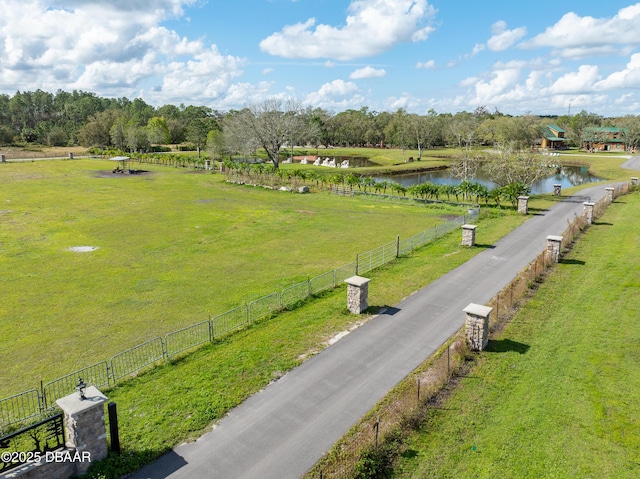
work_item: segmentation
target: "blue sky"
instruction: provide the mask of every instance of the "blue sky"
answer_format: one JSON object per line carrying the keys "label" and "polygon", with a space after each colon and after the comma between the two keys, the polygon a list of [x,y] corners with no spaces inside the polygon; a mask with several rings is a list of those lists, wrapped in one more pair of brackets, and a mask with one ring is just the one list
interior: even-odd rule
{"label": "blue sky", "polygon": [[166,103],[204,105],[223,111],[261,102],[270,97],[294,98],[306,105],[336,112],[365,106],[374,111],[394,111],[400,108],[424,115],[430,108],[439,113],[475,110],[479,106],[509,114],[564,114],[585,110],[607,116],[640,115],[640,2],[611,0],[607,1],[581,0],[522,2],[493,0],[27,0],[0,0],[0,93],[42,89],[48,91],[80,89],[108,97],[140,97],[157,107]]}

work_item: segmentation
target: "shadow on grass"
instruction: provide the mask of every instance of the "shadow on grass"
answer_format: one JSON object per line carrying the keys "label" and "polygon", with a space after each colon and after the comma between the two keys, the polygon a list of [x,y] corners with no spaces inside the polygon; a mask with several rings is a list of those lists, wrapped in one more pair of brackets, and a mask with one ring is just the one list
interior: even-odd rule
{"label": "shadow on grass", "polygon": [[408,449],[401,454],[402,457],[412,459],[410,458],[414,458],[418,456],[418,451],[417,451],[413,449]]}
{"label": "shadow on grass", "polygon": [[503,339],[499,340],[489,340],[488,346],[486,347],[484,351],[489,352],[501,353],[506,352],[515,352],[521,354],[525,354],[529,350],[530,346],[526,344],[515,341],[508,339]]}
{"label": "shadow on grass", "polygon": [[595,220],[592,224],[595,226],[613,226],[613,224],[612,223],[604,222],[595,222]]}
{"label": "shadow on grass", "polygon": [[585,262],[581,260],[571,259],[561,259],[560,258],[559,263],[563,264],[572,265],[578,265],[583,266],[586,264]]}

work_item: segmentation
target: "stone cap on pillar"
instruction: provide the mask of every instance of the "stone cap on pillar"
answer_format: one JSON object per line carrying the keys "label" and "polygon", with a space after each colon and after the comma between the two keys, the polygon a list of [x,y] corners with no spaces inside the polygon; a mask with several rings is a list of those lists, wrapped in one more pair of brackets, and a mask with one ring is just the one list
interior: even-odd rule
{"label": "stone cap on pillar", "polygon": [[477,227],[477,225],[465,224],[461,226],[462,229],[471,230],[475,230]]}
{"label": "stone cap on pillar", "polygon": [[72,416],[90,409],[107,402],[108,398],[93,386],[88,386],[85,391],[85,399],[81,399],[77,392],[57,400],[56,403],[67,415]]}
{"label": "stone cap on pillar", "polygon": [[346,283],[354,286],[358,286],[359,287],[364,285],[371,281],[370,279],[355,275],[351,277],[344,280]]}
{"label": "stone cap on pillar", "polygon": [[489,315],[494,308],[490,307],[473,303],[471,303],[463,309],[463,313],[464,312],[471,315],[485,318],[489,316]]}
{"label": "stone cap on pillar", "polygon": [[553,235],[548,235],[546,238],[547,240],[552,241],[562,242],[563,238],[563,236]]}

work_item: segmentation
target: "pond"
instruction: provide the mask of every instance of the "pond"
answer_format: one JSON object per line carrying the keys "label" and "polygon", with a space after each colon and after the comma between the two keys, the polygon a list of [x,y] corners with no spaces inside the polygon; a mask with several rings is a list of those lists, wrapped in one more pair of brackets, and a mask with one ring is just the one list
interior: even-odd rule
{"label": "pond", "polygon": [[[534,183],[531,189],[531,194],[536,194],[551,193],[554,189],[554,185],[559,184],[564,188],[570,187],[592,182],[601,181],[601,179],[589,173],[587,166],[563,166],[557,168],[553,174]],[[438,170],[426,172],[401,174],[397,175],[382,175],[374,177],[378,181],[388,180],[399,183],[406,187],[421,183],[428,182],[439,184],[459,184],[462,180],[451,176],[449,170]],[[490,180],[488,176],[480,170],[472,180],[492,189],[498,186]]]}

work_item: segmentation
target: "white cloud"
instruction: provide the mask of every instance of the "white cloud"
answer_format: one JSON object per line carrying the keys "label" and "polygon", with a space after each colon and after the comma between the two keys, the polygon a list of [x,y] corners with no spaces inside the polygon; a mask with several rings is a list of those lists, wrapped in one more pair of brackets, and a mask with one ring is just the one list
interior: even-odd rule
{"label": "white cloud", "polygon": [[568,73],[560,77],[553,83],[549,89],[549,92],[553,94],[574,94],[594,91],[594,84],[600,80],[600,76],[598,67],[593,65],[583,65],[579,67],[578,71]]}
{"label": "white cloud", "polygon": [[45,89],[51,91],[74,88],[96,91],[105,96],[136,96],[146,88],[155,89],[154,95],[160,102],[172,98],[184,98],[185,88],[192,88],[196,98],[213,98],[230,85],[233,78],[242,74],[240,58],[220,55],[215,45],[207,46],[200,40],[192,41],[158,24],[166,19],[182,15],[184,6],[194,4],[197,0],[155,0],[150,9],[149,2],[141,0],[49,0],[4,0],[0,22],[0,88],[5,91]]}
{"label": "white cloud", "polygon": [[415,67],[418,69],[434,69],[436,66],[436,62],[433,60],[429,60],[425,62],[418,62]]}
{"label": "white cloud", "polygon": [[474,101],[480,104],[489,104],[491,99],[495,98],[496,96],[501,95],[515,87],[520,76],[520,70],[515,68],[508,69],[504,69],[492,71],[492,77],[488,81],[480,80],[476,81],[475,84],[476,99]]}
{"label": "white cloud", "polygon": [[526,28],[522,27],[511,30],[507,30],[507,24],[503,21],[495,22],[492,27],[493,36],[487,41],[487,47],[493,51],[503,51],[509,48],[519,40],[526,35]]}
{"label": "white cloud", "polygon": [[545,32],[522,44],[523,48],[532,48],[551,47],[563,57],[577,59],[592,55],[609,55],[620,52],[620,48],[627,48],[640,45],[640,3],[619,10],[617,14],[610,18],[596,18],[589,16],[582,17],[572,12],[565,14],[556,24],[547,28]]}
{"label": "white cloud", "polygon": [[610,90],[622,88],[636,88],[640,87],[640,54],[634,54],[631,57],[624,70],[610,74],[607,78],[598,82],[594,85],[595,89],[600,90]]}
{"label": "white cloud", "polygon": [[349,78],[354,80],[358,79],[377,78],[386,76],[386,71],[383,69],[376,69],[372,67],[368,66],[363,68],[356,70],[349,75]]}
{"label": "white cloud", "polygon": [[392,48],[399,43],[424,41],[434,29],[427,24],[435,14],[435,10],[424,0],[353,0],[349,7],[350,14],[343,25],[338,27],[322,24],[316,25],[316,21],[313,17],[302,23],[285,26],[281,32],[275,33],[260,42],[260,48],[269,54],[288,58],[330,58],[340,60],[347,60],[375,55]]}
{"label": "white cloud", "polygon": [[363,104],[364,98],[360,93],[356,84],[352,82],[347,82],[338,79],[329,83],[325,83],[318,91],[308,94],[303,102],[314,107],[326,108],[330,109],[337,108],[349,108],[356,107]]}

